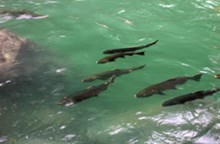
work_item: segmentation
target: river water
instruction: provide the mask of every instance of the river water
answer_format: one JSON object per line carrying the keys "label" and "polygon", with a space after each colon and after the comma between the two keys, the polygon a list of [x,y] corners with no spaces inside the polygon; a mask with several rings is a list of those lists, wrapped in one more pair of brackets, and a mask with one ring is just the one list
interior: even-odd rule
{"label": "river water", "polygon": [[[220,73],[220,42],[219,38],[220,28],[220,0],[153,0],[138,0],[134,1],[122,0],[112,1],[96,0],[0,0],[0,9],[25,9],[48,16],[48,18],[27,20],[19,19],[6,19],[1,17],[0,26],[36,43],[42,50],[43,60],[39,55],[38,64],[27,67],[25,69],[37,69],[38,73],[27,76],[25,71],[19,78],[19,83],[9,87],[6,86],[0,89],[0,143],[9,144],[129,144],[162,144],[185,143],[220,143],[220,108],[219,93],[209,97],[184,104],[168,107],[161,107],[163,101],[180,95],[200,90],[208,90],[219,86],[220,80],[213,77],[216,73]],[[116,78],[114,83],[110,85],[107,90],[101,93],[96,97],[86,100],[73,106],[66,107],[57,104],[60,99],[83,89],[91,85],[97,85],[104,82],[100,80],[89,83],[84,83],[80,80],[89,75],[104,71],[120,68],[120,69],[143,65],[147,65],[142,69]],[[135,98],[134,95],[140,90],[150,85],[178,76],[192,76],[199,73],[204,73],[199,82],[189,81],[182,85],[178,85],[176,90],[167,90],[164,95],[156,95],[145,98]],[[118,59],[114,62],[103,64],[96,64],[96,61],[105,56],[102,52],[107,49],[143,45],[158,39],[158,44],[145,49],[145,56],[130,56]],[[32,58],[27,54],[22,56],[28,61]]]}

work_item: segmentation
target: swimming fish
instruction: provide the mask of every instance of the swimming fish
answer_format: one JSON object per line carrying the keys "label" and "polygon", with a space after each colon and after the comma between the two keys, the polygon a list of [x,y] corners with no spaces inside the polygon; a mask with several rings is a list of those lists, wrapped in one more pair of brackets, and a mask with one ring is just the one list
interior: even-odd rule
{"label": "swimming fish", "polygon": [[198,91],[191,93],[179,96],[169,100],[166,101],[161,105],[165,107],[166,106],[170,106],[174,105],[183,104],[186,102],[191,101],[198,99],[202,99],[206,97],[207,96],[212,95],[217,92],[220,91],[220,88],[218,88],[214,89],[205,91],[201,90],[202,91]]}
{"label": "swimming fish", "polygon": [[30,11],[24,10],[1,10],[0,13],[0,15],[8,16],[9,17],[19,19],[37,19],[46,18],[49,16],[47,15],[41,15],[34,13]]}
{"label": "swimming fish", "polygon": [[219,79],[220,78],[220,74],[216,74],[215,76],[214,74],[214,78],[218,78]]}
{"label": "swimming fish", "polygon": [[143,55],[141,56],[145,55],[144,52],[130,52],[128,53],[121,52],[114,54],[110,56],[105,57],[96,62],[96,63],[101,64],[109,62],[115,61],[115,59],[120,58],[124,58],[126,56],[139,55]]}
{"label": "swimming fish", "polygon": [[115,76],[112,76],[109,80],[104,83],[101,84],[97,86],[91,86],[86,89],[69,96],[62,98],[59,102],[59,104],[69,106],[80,102],[93,97],[98,96],[99,93],[107,89],[109,84],[114,82]]}
{"label": "swimming fish", "polygon": [[141,66],[129,68],[127,69],[116,69],[108,71],[107,71],[100,73],[95,74],[90,76],[83,79],[82,78],[82,82],[90,82],[95,80],[98,79],[104,80],[113,76],[113,75],[118,76],[125,74],[127,74],[134,71],[141,69],[145,67],[145,65],[141,65]]}
{"label": "swimming fish", "polygon": [[125,48],[113,49],[107,50],[102,53],[104,54],[111,54],[121,52],[129,52],[138,50],[149,47],[157,43],[159,40],[157,40],[153,42],[145,45],[138,46]]}
{"label": "swimming fish", "polygon": [[189,80],[199,81],[202,75],[202,73],[196,75],[195,76],[189,77],[188,76],[182,77],[178,77],[170,79],[167,80],[157,84],[153,85],[150,86],[138,92],[135,96],[136,97],[148,97],[155,94],[164,94],[163,91],[170,89],[176,89],[176,85],[181,84],[183,84]]}

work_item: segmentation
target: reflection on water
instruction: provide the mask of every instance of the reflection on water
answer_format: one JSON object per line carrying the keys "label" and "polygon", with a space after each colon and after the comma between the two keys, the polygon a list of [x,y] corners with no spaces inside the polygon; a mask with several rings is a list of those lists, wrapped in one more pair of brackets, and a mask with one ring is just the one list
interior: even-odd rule
{"label": "reflection on water", "polygon": [[[107,139],[113,143],[121,141],[122,142],[133,143],[171,143],[175,142],[182,143],[207,143],[211,142],[214,143],[218,143],[220,138],[219,134],[219,106],[219,102],[215,102],[211,101],[206,103],[202,102],[197,102],[193,105],[189,103],[183,106],[174,106],[174,107],[157,111],[153,111],[151,114],[139,111],[135,114],[129,113],[121,114],[120,117],[114,117],[113,120],[108,120],[106,119],[98,123],[95,127],[99,127],[98,125],[104,125],[101,130],[97,130],[93,129],[91,133],[92,137],[97,137],[97,139]],[[124,137],[123,142],[120,137]],[[213,136],[216,138],[213,141]]]}

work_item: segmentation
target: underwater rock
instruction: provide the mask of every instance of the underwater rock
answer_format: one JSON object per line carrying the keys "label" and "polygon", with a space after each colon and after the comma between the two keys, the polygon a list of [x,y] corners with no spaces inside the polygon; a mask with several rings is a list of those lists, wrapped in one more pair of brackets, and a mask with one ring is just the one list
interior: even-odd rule
{"label": "underwater rock", "polygon": [[15,76],[15,73],[14,73],[10,70],[14,68],[18,63],[16,60],[18,53],[22,47],[26,44],[27,44],[27,40],[23,39],[8,31],[4,29],[0,29],[0,69],[1,79],[4,78],[6,78],[6,81],[9,75],[11,76],[9,77]]}
{"label": "underwater rock", "polygon": [[[37,67],[39,67],[45,64],[42,54],[41,49],[35,43],[28,40],[20,37],[13,33],[5,29],[0,29],[0,74],[1,76],[0,81],[0,85],[2,85],[7,84],[12,82],[14,78],[16,78],[20,76],[28,76],[32,74],[37,71]],[[32,66],[35,65],[35,67]]]}
{"label": "underwater rock", "polygon": [[[15,85],[16,89],[21,90],[23,88],[17,88],[25,85],[29,87],[30,82],[38,81],[42,80],[45,85],[50,79],[58,79],[58,75],[62,77],[62,74],[55,71],[56,69],[65,67],[63,63],[59,59],[56,54],[53,53],[40,46],[34,42],[23,38],[5,29],[0,29],[0,76],[1,74],[0,81],[0,88],[6,85]],[[4,92],[6,89],[4,87]]]}

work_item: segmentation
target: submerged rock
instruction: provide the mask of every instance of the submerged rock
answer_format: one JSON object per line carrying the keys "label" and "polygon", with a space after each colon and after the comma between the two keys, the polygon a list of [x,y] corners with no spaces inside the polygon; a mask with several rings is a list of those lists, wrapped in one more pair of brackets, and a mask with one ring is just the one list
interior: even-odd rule
{"label": "submerged rock", "polygon": [[28,43],[27,40],[23,39],[8,31],[4,29],[0,29],[0,71],[1,79],[6,79],[10,77],[12,77],[16,75],[15,73],[11,71],[18,63],[18,62],[16,59],[20,50],[24,45]]}
{"label": "submerged rock", "polygon": [[57,78],[57,74],[55,70],[54,72],[50,69],[56,69],[62,67],[63,69],[63,63],[61,64],[58,57],[54,54],[39,46],[35,43],[26,39],[22,38],[19,36],[5,29],[0,29],[0,76],[1,74],[0,81],[0,87],[6,85],[13,84],[11,83],[17,82],[16,87],[18,87],[18,83],[22,83],[23,86],[27,81],[33,81],[33,79],[37,79],[39,81],[40,79],[44,79],[44,84],[45,82],[45,78],[46,76],[48,82],[52,75]]}

